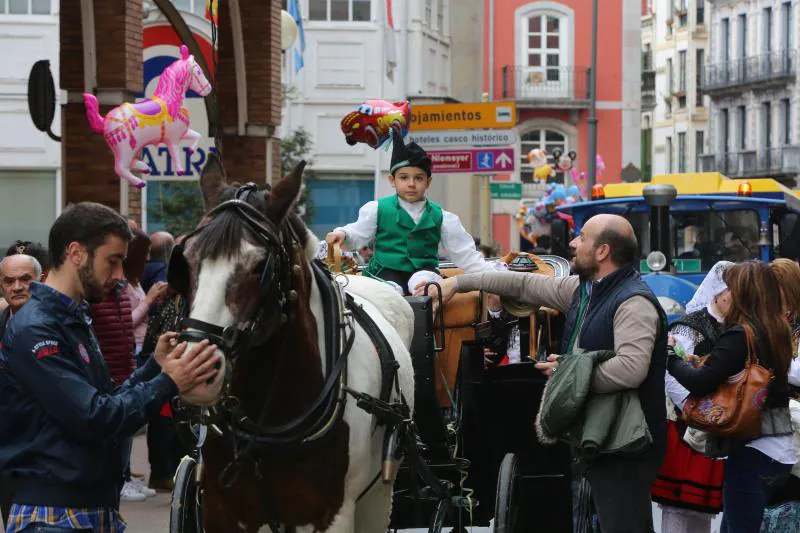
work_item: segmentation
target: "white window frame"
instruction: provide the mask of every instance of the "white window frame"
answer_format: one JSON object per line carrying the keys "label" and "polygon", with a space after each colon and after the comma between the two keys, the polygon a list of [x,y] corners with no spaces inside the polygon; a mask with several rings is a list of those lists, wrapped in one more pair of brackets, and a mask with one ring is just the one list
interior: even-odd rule
{"label": "white window frame", "polygon": [[[360,24],[372,22],[375,17],[375,8],[373,0],[369,1],[370,8],[369,19],[365,21],[353,21],[353,12],[354,0],[347,0],[348,4],[348,16],[347,20],[331,20],[331,0],[308,0],[307,11],[303,12],[311,23],[355,23]],[[326,17],[323,19],[311,19],[311,2],[324,1],[326,6]]]}
{"label": "white window frame", "polygon": [[[535,74],[535,79],[531,74],[540,72],[544,74],[544,83],[548,83],[546,72],[546,57],[543,65],[536,67],[528,67],[528,56],[529,18],[539,16],[550,16],[559,18],[559,57],[560,81],[566,77],[566,81],[553,82],[545,86],[544,90],[537,88],[536,92],[537,96],[548,97],[565,97],[573,94],[572,87],[575,73],[565,69],[574,69],[574,25],[575,15],[573,9],[557,2],[542,1],[530,3],[519,7],[515,10],[515,42],[516,46],[515,63],[519,68],[522,86],[528,83],[541,83],[539,74]],[[543,50],[547,42],[542,42]]]}
{"label": "white window frame", "polygon": [[[579,145],[578,132],[577,127],[558,119],[546,117],[541,117],[528,120],[518,125],[516,129],[518,138],[517,145],[517,151],[521,154],[520,175],[521,180],[521,173],[532,173],[532,166],[527,158],[529,151],[534,148],[544,149],[547,144],[546,140],[546,133],[548,130],[563,135],[565,140],[564,145],[564,153],[568,153],[571,150],[576,150]],[[523,143],[533,143],[533,141],[522,141],[523,136],[534,131],[541,131],[540,136],[541,141],[539,146],[529,147],[525,151],[523,148]],[[571,176],[565,176],[565,182],[571,182]]]}
{"label": "white window frame", "polygon": [[44,17],[52,16],[55,14],[53,2],[52,0],[49,1],[50,6],[49,8],[49,12],[45,14],[34,14],[31,12],[32,8],[32,0],[25,0],[27,4],[27,13],[9,13],[9,6],[10,0],[5,0],[2,11],[0,11],[0,16],[17,17],[23,16]]}

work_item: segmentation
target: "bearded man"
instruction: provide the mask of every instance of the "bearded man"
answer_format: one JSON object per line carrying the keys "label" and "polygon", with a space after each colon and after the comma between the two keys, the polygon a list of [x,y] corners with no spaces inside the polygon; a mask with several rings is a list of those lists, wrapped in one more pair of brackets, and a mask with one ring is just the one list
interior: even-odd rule
{"label": "bearded man", "polygon": [[70,207],[56,219],[49,234],[49,250],[52,268],[45,283],[31,283],[29,300],[9,322],[0,352],[0,453],[0,473],[12,477],[13,501],[6,533],[42,531],[89,530],[98,533],[118,533],[126,528],[118,512],[124,465],[121,443],[132,436],[176,394],[188,391],[215,375],[217,358],[207,342],[185,352],[186,343],[175,345],[176,333],[162,335],[153,358],[119,387],[113,383],[87,316],[88,303],[101,302],[124,277],[122,267],[131,233],[124,218],[101,204],[85,202]]}
{"label": "bearded man", "polygon": [[[666,448],[666,415],[664,397],[666,342],[664,315],[656,298],[636,270],[638,243],[632,227],[623,217],[603,214],[594,216],[585,223],[580,233],[570,244],[573,255],[572,268],[575,275],[565,278],[554,278],[525,273],[494,272],[463,275],[441,282],[443,301],[447,302],[455,293],[481,290],[540,306],[546,306],[567,313],[562,346],[564,353],[577,353],[581,351],[612,350],[616,355],[596,366],[592,379],[592,392],[599,394],[636,389],[653,442],[651,446],[636,454],[610,454],[586,461],[585,475],[589,482],[601,528],[606,533],[648,533],[653,530],[650,488],[658,473]],[[538,369],[550,377],[558,365],[558,356],[553,354],[545,362],[535,363]]]}

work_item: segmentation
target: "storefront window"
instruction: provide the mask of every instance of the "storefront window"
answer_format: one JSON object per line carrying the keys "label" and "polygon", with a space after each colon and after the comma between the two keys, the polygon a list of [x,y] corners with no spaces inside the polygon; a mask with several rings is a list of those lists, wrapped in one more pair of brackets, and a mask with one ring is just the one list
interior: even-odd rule
{"label": "storefront window", "polygon": [[[8,246],[15,240],[37,241],[47,245],[50,228],[55,219],[56,211],[56,179],[54,171],[15,171],[1,170],[0,175],[0,211],[3,220],[0,226],[0,252],[4,253]],[[36,206],[33,210],[30,206]]]}

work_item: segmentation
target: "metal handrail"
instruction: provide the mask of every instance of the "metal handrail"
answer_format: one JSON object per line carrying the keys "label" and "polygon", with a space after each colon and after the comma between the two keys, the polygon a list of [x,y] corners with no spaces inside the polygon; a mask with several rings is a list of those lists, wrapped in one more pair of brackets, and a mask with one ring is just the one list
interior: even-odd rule
{"label": "metal handrail", "polygon": [[706,67],[703,80],[703,91],[727,88],[739,85],[775,80],[794,75],[796,71],[796,50],[781,50],[774,52],[710,64]]}
{"label": "metal handrail", "polygon": [[589,69],[584,67],[550,67],[546,66],[534,67],[515,65],[504,65],[502,69],[502,98],[525,99],[540,99],[559,98],[580,100],[589,98]]}

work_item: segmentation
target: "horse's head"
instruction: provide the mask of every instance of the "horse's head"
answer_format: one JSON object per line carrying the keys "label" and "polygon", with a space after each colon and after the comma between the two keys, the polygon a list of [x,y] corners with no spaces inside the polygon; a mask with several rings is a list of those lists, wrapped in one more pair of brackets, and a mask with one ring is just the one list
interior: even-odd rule
{"label": "horse's head", "polygon": [[297,165],[290,174],[271,188],[258,189],[252,184],[240,186],[226,182],[221,164],[215,155],[211,155],[200,180],[207,215],[199,227],[185,239],[183,245],[176,247],[169,265],[169,280],[176,290],[185,294],[190,304],[189,318],[185,320],[181,338],[192,343],[206,338],[218,346],[224,357],[222,367],[214,379],[182,396],[184,400],[194,405],[213,405],[219,400],[227,373],[231,372],[233,360],[255,345],[263,344],[286,319],[286,307],[297,295],[292,286],[298,269],[293,266],[293,256],[297,251],[293,246],[292,236],[309,246],[307,229],[295,220],[288,220],[292,207],[300,192],[305,161]]}
{"label": "horse's head", "polygon": [[210,94],[212,88],[202,69],[196,61],[193,55],[189,54],[187,46],[182,44],[180,51],[182,60],[187,61],[189,72],[189,88],[204,97]]}

